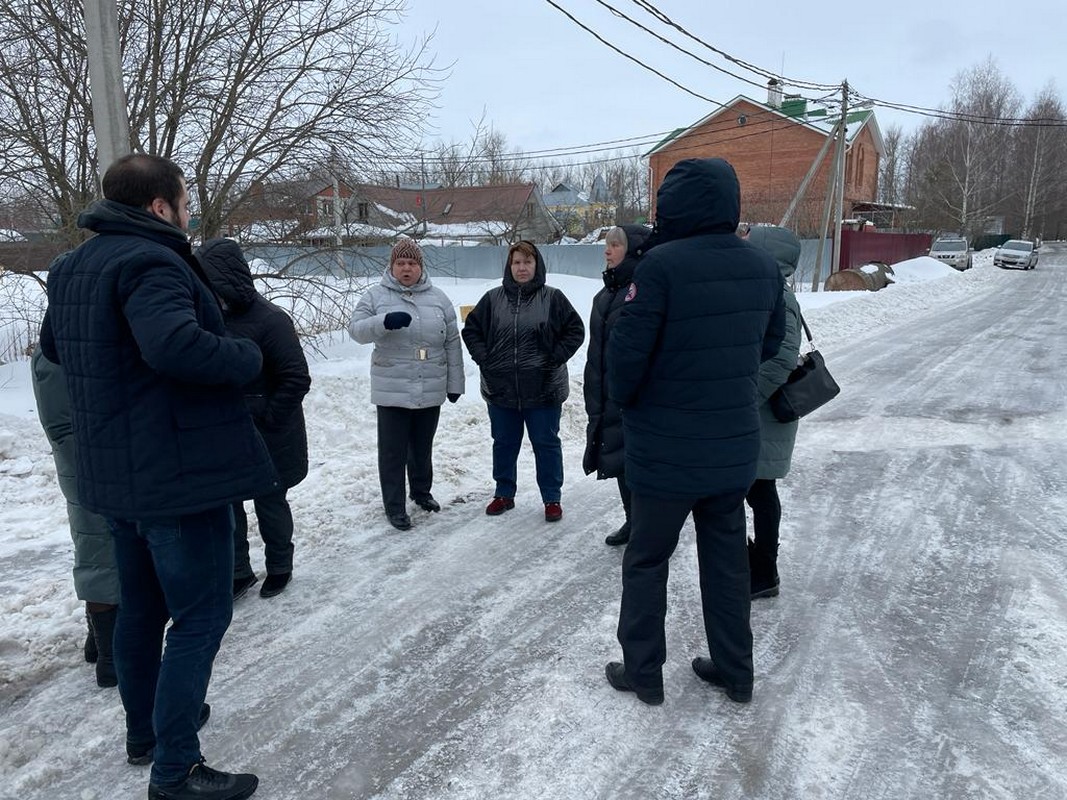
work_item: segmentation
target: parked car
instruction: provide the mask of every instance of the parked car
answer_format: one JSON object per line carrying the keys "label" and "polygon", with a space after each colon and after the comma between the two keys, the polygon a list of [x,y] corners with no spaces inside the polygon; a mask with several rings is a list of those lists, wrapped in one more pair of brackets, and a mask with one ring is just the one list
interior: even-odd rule
{"label": "parked car", "polygon": [[966,239],[959,237],[945,237],[934,241],[929,252],[930,256],[959,270],[969,269],[972,265],[972,257],[970,248]]}
{"label": "parked car", "polygon": [[1009,240],[995,251],[993,265],[1003,268],[1013,268],[1026,270],[1033,269],[1038,261],[1038,252],[1033,242],[1026,240]]}

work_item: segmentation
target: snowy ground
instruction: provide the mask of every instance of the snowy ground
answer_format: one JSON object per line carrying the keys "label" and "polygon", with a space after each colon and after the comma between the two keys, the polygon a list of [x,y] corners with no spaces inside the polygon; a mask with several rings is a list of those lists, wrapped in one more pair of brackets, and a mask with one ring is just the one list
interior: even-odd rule
{"label": "snowy ground", "polygon": [[[757,678],[754,702],[739,707],[694,678],[688,661],[704,651],[692,537],[683,535],[671,578],[665,705],[650,709],[605,684],[602,665],[620,654],[615,640],[621,555],[601,541],[622,519],[614,484],[583,477],[582,351],[571,361],[572,389],[562,423],[567,474],[563,523],[544,524],[528,448],[521,455],[517,509],[497,519],[482,513],[491,492],[489,427],[470,363],[467,393],[456,406],[445,405],[437,441],[435,493],[446,507],[438,516],[415,510],[412,532],[393,531],[381,514],[367,373],[370,350],[337,337],[312,364],[314,385],[306,403],[312,462],[310,477],[291,493],[298,528],[295,581],[280,598],[239,601],[208,692],[214,714],[200,736],[210,764],[258,772],[261,798],[749,798],[1067,798],[1067,709],[1066,464],[1067,246],[1048,244],[1034,272],[1001,272],[984,252],[964,274],[922,258],[897,266],[898,284],[878,293],[801,294],[806,317],[844,393],[801,425],[793,472],[781,485],[784,507],[781,597],[753,604]],[[115,691],[96,688],[91,667],[79,662],[84,622],[69,577],[71,546],[48,447],[35,418],[26,361],[0,368],[0,798],[143,798],[147,772],[124,764],[122,710]],[[566,276],[549,277],[585,315],[598,282]],[[474,302],[492,283],[448,279],[439,284],[459,305]],[[253,562],[262,574],[262,546],[253,541]]]}

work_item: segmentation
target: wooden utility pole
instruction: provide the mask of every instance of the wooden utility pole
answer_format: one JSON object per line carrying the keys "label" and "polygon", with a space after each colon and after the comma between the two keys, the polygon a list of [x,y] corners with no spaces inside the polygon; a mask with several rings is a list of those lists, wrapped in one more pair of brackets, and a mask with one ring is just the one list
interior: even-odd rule
{"label": "wooden utility pole", "polygon": [[114,0],[84,0],[84,14],[94,130],[97,149],[97,169],[100,180],[108,168],[116,159],[131,152],[129,122],[122,72],[117,10]]}
{"label": "wooden utility pole", "polygon": [[842,83],[842,110],[838,156],[838,171],[836,176],[838,184],[837,195],[837,204],[835,217],[833,254],[831,264],[831,274],[841,268],[841,237],[844,202],[847,148],[848,80]]}
{"label": "wooden utility pole", "polygon": [[827,193],[822,224],[819,230],[819,238],[815,266],[813,272],[811,291],[815,292],[819,291],[819,281],[827,231],[829,227],[831,215],[836,208],[838,220],[835,226],[835,248],[831,255],[830,274],[834,272],[835,259],[840,242],[840,224],[841,208],[843,204],[845,153],[847,130],[847,81],[842,84],[844,95],[841,116],[834,133],[837,143],[832,174],[827,182]]}

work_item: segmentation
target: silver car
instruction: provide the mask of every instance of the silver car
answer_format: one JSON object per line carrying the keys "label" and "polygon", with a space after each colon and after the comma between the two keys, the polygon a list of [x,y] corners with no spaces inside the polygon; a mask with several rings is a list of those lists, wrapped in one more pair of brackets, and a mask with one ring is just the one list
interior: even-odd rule
{"label": "silver car", "polygon": [[972,264],[971,252],[966,238],[944,238],[934,241],[929,252],[930,257],[934,258],[955,268],[962,271],[970,268]]}
{"label": "silver car", "polygon": [[1032,241],[1022,240],[1009,240],[1000,246],[994,254],[994,265],[1003,268],[1011,268],[1027,270],[1034,269],[1038,260],[1038,253]]}

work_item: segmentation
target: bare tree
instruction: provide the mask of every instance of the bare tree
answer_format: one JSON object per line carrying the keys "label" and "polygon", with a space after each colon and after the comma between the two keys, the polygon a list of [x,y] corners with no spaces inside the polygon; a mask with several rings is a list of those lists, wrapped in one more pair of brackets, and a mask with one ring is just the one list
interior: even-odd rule
{"label": "bare tree", "polygon": [[1017,213],[1021,235],[1027,239],[1044,235],[1044,218],[1051,209],[1065,209],[1065,185],[1067,181],[1067,129],[1047,124],[1067,121],[1067,112],[1051,84],[1041,91],[1024,115],[1031,124],[1016,131],[1012,174],[1016,188],[1014,195],[1019,200]]}
{"label": "bare tree", "polygon": [[[423,41],[405,50],[384,29],[405,7],[403,0],[167,0],[121,0],[119,17],[133,149],[169,157],[185,168],[195,191],[203,236],[215,236],[251,181],[264,180],[283,170],[325,163],[332,152],[343,152],[350,161],[372,163],[408,145],[404,131],[417,130],[438,76]],[[56,211],[68,241],[77,242],[76,215],[96,195],[95,156],[81,7],[77,0],[0,0],[0,179],[13,182]]]}
{"label": "bare tree", "polygon": [[917,132],[911,143],[909,165],[911,198],[931,227],[949,229],[973,236],[982,231],[987,224],[990,216],[1002,209],[1005,201],[1005,180],[1010,152],[1011,128],[995,121],[1017,116],[1020,105],[1019,93],[990,59],[958,75],[952,88],[953,96],[947,110],[954,116],[930,122]]}
{"label": "bare tree", "polygon": [[903,152],[906,146],[906,141],[903,129],[899,124],[887,126],[883,135],[884,153],[879,165],[879,202],[895,206],[900,202],[903,161]]}

